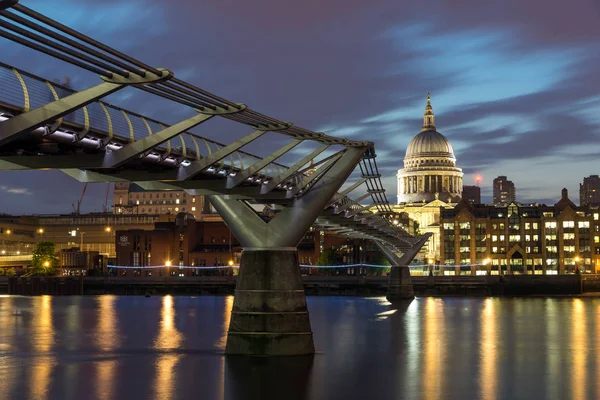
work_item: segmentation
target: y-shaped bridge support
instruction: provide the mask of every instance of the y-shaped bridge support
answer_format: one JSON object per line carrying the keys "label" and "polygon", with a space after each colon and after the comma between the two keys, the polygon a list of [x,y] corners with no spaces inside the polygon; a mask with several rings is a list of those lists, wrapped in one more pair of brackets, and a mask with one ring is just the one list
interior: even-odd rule
{"label": "y-shaped bridge support", "polygon": [[432,233],[426,233],[416,244],[399,257],[385,244],[379,241],[374,242],[382,252],[386,258],[391,264],[391,268],[389,277],[388,292],[386,296],[387,300],[392,303],[396,301],[411,300],[414,298],[414,293],[410,275],[410,271],[408,266],[422,247],[427,241]]}
{"label": "y-shaped bridge support", "polygon": [[257,355],[265,356],[278,355],[298,355],[315,353],[310,322],[299,267],[297,246],[303,236],[358,163],[366,148],[348,148],[336,162],[324,171],[316,171],[320,175],[312,187],[273,217],[270,221],[266,222],[243,201],[231,199],[226,196],[208,196],[211,202],[242,245],[243,249],[226,347],[226,354]]}

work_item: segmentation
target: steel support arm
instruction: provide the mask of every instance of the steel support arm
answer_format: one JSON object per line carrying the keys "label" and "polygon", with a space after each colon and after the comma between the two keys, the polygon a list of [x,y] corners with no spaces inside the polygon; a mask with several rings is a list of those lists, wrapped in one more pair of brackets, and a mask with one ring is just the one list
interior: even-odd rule
{"label": "steel support arm", "polygon": [[301,181],[296,184],[294,188],[288,191],[288,197],[293,197],[301,190],[308,186],[312,182],[320,179],[323,174],[327,173],[330,168],[339,160],[343,157],[344,152],[340,152],[333,156],[314,173],[308,176],[303,177]]}
{"label": "steel support arm", "polygon": [[261,193],[267,193],[271,191],[277,187],[280,183],[284,182],[294,175],[297,171],[324,151],[330,146],[328,145],[323,145],[301,160],[289,168],[284,172],[276,178],[275,178],[262,187]]}
{"label": "steel support arm", "polygon": [[359,161],[365,150],[364,148],[350,148],[340,155],[339,159],[323,172],[321,177],[315,185],[302,196],[293,200],[290,206],[286,206],[267,223],[260,218],[247,204],[224,196],[209,196],[210,201],[225,221],[246,250],[253,249],[295,248],[305,233],[319,215],[327,203],[347,178]]}
{"label": "steel support arm", "polygon": [[237,186],[241,184],[247,179],[261,170],[265,167],[272,162],[276,160],[301,143],[302,143],[302,140],[295,140],[279,149],[270,155],[266,157],[238,173],[233,177],[228,178],[227,187],[232,188]]}
{"label": "steel support arm", "polygon": [[129,144],[118,150],[106,154],[104,167],[111,168],[117,167],[147,152],[153,148],[190,129],[204,122],[212,117],[212,115],[203,114],[199,114],[192,117],[146,137]]}
{"label": "steel support arm", "polygon": [[268,131],[262,130],[256,130],[248,135],[226,146],[219,150],[212,153],[206,157],[199,160],[187,167],[181,167],[178,176],[178,180],[185,180],[190,179],[197,175],[215,163],[222,160],[229,155],[238,150],[242,147],[264,135]]}
{"label": "steel support arm", "polygon": [[361,178],[361,179],[353,184],[348,188],[341,192],[335,195],[330,203],[330,205],[333,203],[346,196],[361,185],[369,179],[367,178]]}

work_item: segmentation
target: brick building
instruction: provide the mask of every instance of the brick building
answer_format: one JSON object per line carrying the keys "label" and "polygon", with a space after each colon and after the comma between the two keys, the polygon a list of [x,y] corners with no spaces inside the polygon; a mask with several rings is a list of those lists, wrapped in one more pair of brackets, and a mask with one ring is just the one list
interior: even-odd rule
{"label": "brick building", "polygon": [[440,222],[442,226],[441,233],[440,259],[435,263],[457,267],[445,270],[445,274],[553,274],[574,273],[578,270],[584,273],[600,273],[600,209],[591,207],[578,207],[568,197],[567,189],[563,189],[561,198],[554,206],[521,204],[513,202],[502,206],[474,205],[462,200],[454,209],[442,209]]}

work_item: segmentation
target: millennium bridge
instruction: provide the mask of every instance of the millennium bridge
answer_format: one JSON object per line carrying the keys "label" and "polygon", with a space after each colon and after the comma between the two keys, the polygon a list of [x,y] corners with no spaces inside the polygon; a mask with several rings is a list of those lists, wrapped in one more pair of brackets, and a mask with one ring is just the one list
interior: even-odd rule
{"label": "millennium bridge", "polygon": [[[67,64],[97,75],[99,84],[79,91],[3,63],[0,54],[0,170],[59,170],[81,182],[133,182],[148,190],[184,190],[195,195],[205,195],[233,232],[243,248],[226,348],[228,354],[263,355],[294,355],[314,353],[313,339],[297,255],[297,245],[312,224],[341,236],[370,239],[378,246],[392,265],[387,298],[391,301],[411,299],[413,294],[408,265],[428,239],[428,235],[414,237],[397,224],[377,167],[375,147],[372,142],[350,140],[312,131],[261,113],[245,104],[228,100],[177,77],[176,71],[151,66],[12,0],[0,0],[0,38],[46,55],[58,70]],[[142,91],[181,107],[190,116],[174,124],[162,123],[159,118],[142,115],[102,100],[109,95],[129,88]],[[210,138],[209,120],[227,121],[233,133],[246,127],[247,133],[225,143]],[[274,211],[267,222],[255,212],[255,207],[268,204]],[[272,152],[260,157],[249,150],[250,146]],[[206,123],[203,135],[195,128]],[[282,158],[293,161],[284,164]]]}

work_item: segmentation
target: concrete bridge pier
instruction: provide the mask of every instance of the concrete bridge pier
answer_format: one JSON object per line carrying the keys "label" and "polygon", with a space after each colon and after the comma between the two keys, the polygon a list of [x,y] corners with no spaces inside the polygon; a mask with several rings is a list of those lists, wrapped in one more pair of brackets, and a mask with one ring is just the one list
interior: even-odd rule
{"label": "concrete bridge pier", "polygon": [[391,265],[388,287],[386,298],[391,303],[404,301],[414,299],[414,293],[410,274],[410,270],[408,266],[432,234],[426,234],[400,257],[385,243],[376,240],[375,243],[382,252]]}
{"label": "concrete bridge pier", "polygon": [[210,201],[240,242],[243,248],[226,346],[226,354],[261,356],[281,356],[314,354],[314,346],[308,310],[298,260],[297,244],[358,163],[366,148],[350,148],[345,150],[339,159],[327,168],[321,168],[314,173],[316,182],[299,197],[290,198],[289,204],[279,207],[274,217],[266,222],[244,201],[226,196],[209,196]]}

